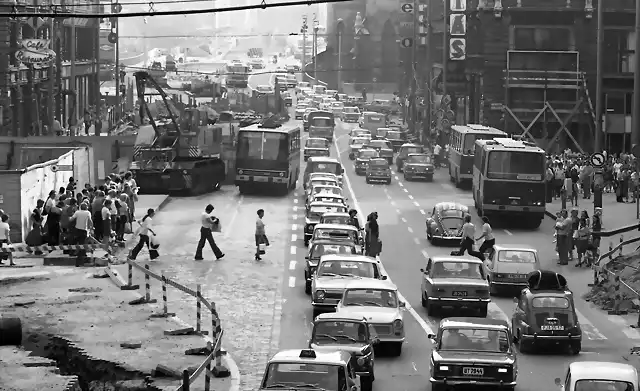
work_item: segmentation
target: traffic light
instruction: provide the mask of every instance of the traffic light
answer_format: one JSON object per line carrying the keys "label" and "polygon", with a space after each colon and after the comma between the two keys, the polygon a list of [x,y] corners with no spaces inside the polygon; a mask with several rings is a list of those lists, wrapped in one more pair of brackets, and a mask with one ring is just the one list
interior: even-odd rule
{"label": "traffic light", "polygon": [[108,36],[108,41],[113,44],[116,44],[118,40],[118,30],[117,26],[118,20],[116,17],[112,17],[109,19],[110,23],[110,32]]}

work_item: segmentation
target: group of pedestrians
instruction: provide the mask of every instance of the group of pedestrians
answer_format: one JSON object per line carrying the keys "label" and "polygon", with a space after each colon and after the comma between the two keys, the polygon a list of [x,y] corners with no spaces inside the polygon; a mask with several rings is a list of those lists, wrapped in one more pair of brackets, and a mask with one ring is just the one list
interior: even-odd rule
{"label": "group of pedestrians", "polygon": [[566,265],[574,259],[574,251],[575,249],[577,261],[574,267],[587,266],[591,266],[598,255],[600,241],[600,237],[593,233],[602,231],[602,223],[601,218],[602,212],[602,208],[596,208],[592,219],[586,210],[579,211],[577,207],[571,209],[570,213],[565,209],[558,212],[555,227],[556,247],[559,257],[558,265]]}

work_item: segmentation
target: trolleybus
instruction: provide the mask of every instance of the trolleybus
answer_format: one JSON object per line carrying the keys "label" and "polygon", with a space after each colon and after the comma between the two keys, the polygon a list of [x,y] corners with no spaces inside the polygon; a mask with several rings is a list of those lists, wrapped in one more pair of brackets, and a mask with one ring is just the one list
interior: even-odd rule
{"label": "trolleybus", "polygon": [[248,80],[250,71],[248,65],[242,62],[236,61],[227,64],[225,69],[226,77],[225,83],[227,87],[238,88],[246,88],[248,85]]}
{"label": "trolleybus", "polygon": [[460,187],[464,182],[471,182],[473,175],[473,161],[476,140],[492,139],[496,137],[507,137],[506,133],[497,129],[481,125],[470,124],[468,125],[455,125],[451,127],[450,137],[449,146],[450,144],[449,155],[449,173],[451,181],[455,183],[456,187]]}

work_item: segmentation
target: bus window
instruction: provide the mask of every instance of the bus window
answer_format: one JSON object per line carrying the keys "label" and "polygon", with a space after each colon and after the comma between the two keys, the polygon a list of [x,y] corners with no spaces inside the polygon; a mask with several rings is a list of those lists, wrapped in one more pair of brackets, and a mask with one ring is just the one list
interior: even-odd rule
{"label": "bus window", "polygon": [[467,133],[469,134],[464,135],[464,145],[462,151],[464,155],[470,155],[474,154],[475,148],[475,140],[490,140],[500,135],[488,134],[473,134]]}
{"label": "bus window", "polygon": [[251,159],[262,159],[262,132],[244,132],[239,135],[238,146],[238,158]]}
{"label": "bus window", "polygon": [[507,151],[491,151],[489,155],[487,171],[487,177],[495,179],[517,179],[542,180],[544,171],[545,158],[543,154],[535,153]]}

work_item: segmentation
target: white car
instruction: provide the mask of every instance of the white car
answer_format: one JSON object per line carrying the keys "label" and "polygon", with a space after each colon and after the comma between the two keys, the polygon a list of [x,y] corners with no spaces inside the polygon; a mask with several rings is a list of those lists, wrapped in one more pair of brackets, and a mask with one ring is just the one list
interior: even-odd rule
{"label": "white car", "polygon": [[331,111],[334,115],[337,118],[342,119],[343,112],[344,108],[344,104],[339,101],[335,101],[331,103]]}
{"label": "white car", "polygon": [[308,187],[309,190],[307,195],[307,199],[305,205],[310,205],[311,200],[313,200],[316,195],[324,194],[327,195],[336,195],[343,196],[343,189],[335,185],[315,184]]}
{"label": "white car", "polygon": [[634,366],[624,363],[589,361],[583,361],[581,362],[574,362],[569,365],[564,379],[556,378],[555,383],[563,391],[598,390],[618,390],[627,391],[639,389],[638,372]]}
{"label": "white car", "polygon": [[350,160],[354,160],[360,150],[366,145],[370,143],[371,139],[371,137],[361,136],[355,136],[357,137],[352,137],[350,141],[350,147],[349,158]]}
{"label": "white car", "polygon": [[309,106],[307,103],[298,103],[295,109],[295,119],[298,120],[302,120],[305,112],[306,110]]}
{"label": "white car", "polygon": [[[341,299],[336,308],[336,312],[342,312],[366,318],[369,323],[373,325],[381,344],[389,345],[392,354],[400,357],[405,339],[404,318],[404,311],[407,303],[400,301],[397,286],[388,280],[366,279],[361,279],[352,282],[347,286]],[[314,295],[319,294],[314,291]]]}
{"label": "white car", "polygon": [[338,187],[339,185],[338,181],[334,178],[325,176],[315,176],[317,177],[310,178],[307,185],[308,192],[307,193],[307,197],[312,194],[311,191],[315,186],[334,186]]}

